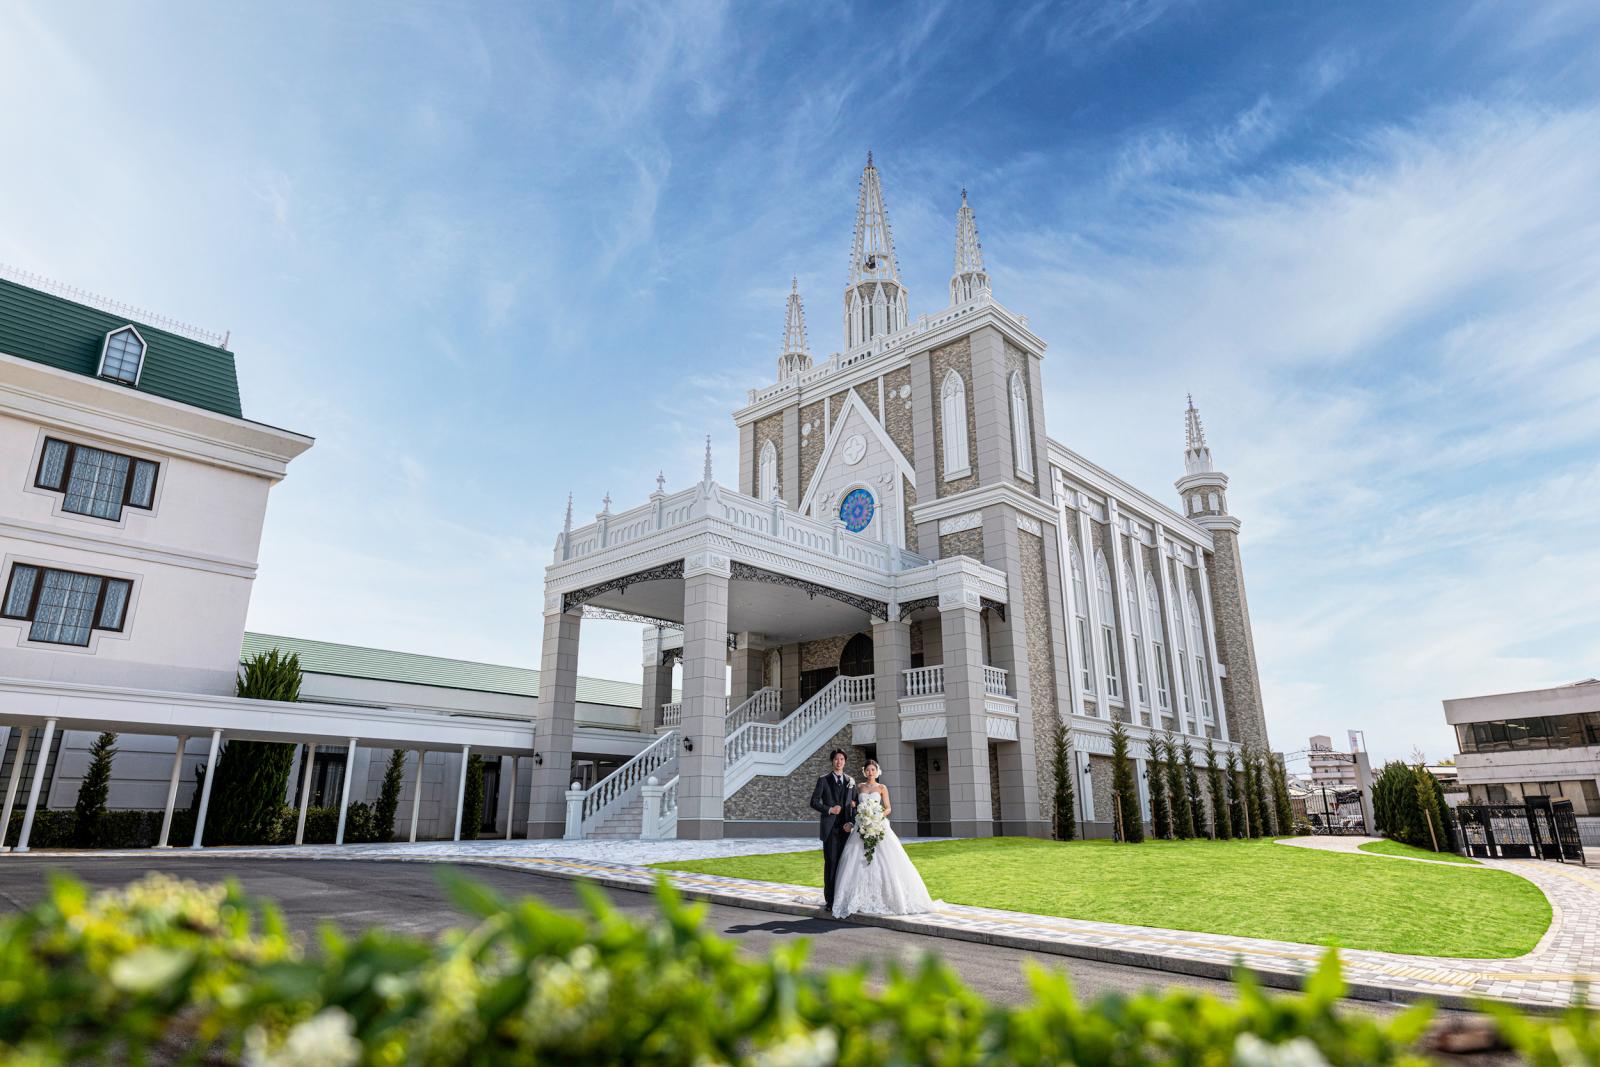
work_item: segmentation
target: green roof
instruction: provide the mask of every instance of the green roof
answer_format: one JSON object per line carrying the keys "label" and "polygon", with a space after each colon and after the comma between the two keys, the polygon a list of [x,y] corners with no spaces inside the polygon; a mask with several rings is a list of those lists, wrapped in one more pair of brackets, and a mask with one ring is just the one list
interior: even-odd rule
{"label": "green roof", "polygon": [[95,378],[107,333],[132,323],[148,346],[137,386],[127,388],[237,418],[242,415],[234,355],[222,347],[187,338],[141,321],[0,278],[0,352],[73,373]]}
{"label": "green roof", "polygon": [[[304,672],[533,697],[538,697],[540,672],[535,669],[460,660],[250,632],[244,634],[242,658],[276,649],[297,654]],[[642,697],[640,684],[579,676],[576,695],[579,702],[637,708]]]}

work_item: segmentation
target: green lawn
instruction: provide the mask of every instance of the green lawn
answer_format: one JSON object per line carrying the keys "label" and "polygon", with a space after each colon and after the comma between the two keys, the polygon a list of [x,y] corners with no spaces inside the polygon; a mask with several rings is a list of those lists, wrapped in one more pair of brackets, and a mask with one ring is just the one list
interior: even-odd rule
{"label": "green lawn", "polygon": [[[998,838],[920,844],[907,847],[934,897],[949,902],[1066,917],[1404,953],[1482,958],[1514,957],[1532,950],[1549,925],[1552,910],[1542,893],[1530,882],[1507,872],[1423,864],[1373,864],[1366,858],[1256,841],[1147,842],[1139,845]],[[820,887],[820,854],[809,852],[661,864],[663,868]]]}
{"label": "green lawn", "polygon": [[1469,865],[1481,865],[1476,859],[1449,852],[1435,852],[1392,840],[1384,840],[1361,844],[1358,848],[1362,851],[1380,854]]}

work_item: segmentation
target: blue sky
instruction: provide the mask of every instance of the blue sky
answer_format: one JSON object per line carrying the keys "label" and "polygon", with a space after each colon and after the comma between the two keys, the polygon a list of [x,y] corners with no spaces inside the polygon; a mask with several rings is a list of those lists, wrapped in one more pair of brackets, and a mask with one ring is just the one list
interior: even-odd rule
{"label": "blue sky", "polygon": [[[798,275],[817,355],[836,349],[857,178],[867,148],[878,161],[914,314],[944,306],[959,189],[969,188],[996,294],[1047,340],[1047,428],[1053,436],[1169,502],[1180,470],[1182,397],[1193,390],[1243,523],[1246,574],[1275,746],[1296,750],[1310,733],[1362,729],[1380,757],[1452,752],[1440,699],[1561,683],[1600,672],[1600,65],[1600,9],[1589,3],[904,5],[36,4],[23,0],[0,14],[0,260],[215,329],[232,330],[247,415],[319,438],[273,494],[250,619],[254,629],[487,660],[536,664],[542,576],[570,488],[581,516],[643,498],[658,468],[678,487],[698,476],[702,435],[713,433],[719,470],[734,470],[732,411],[747,388],[772,381],[790,275]],[[639,658],[635,631],[612,623],[586,632],[584,670],[632,678]]]}

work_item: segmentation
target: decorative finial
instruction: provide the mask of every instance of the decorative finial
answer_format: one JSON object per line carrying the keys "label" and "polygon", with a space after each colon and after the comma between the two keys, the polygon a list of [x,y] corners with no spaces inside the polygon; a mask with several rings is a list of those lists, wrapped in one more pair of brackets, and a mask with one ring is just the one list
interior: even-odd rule
{"label": "decorative finial", "polygon": [[957,214],[957,230],[953,270],[950,285],[952,307],[972,301],[990,289],[990,281],[984,267],[980,242],[974,213],[968,201],[967,191],[963,187],[961,204]]}
{"label": "decorative finial", "polygon": [[713,478],[711,437],[708,433],[705,440],[705,450],[703,476],[703,481],[709,484]]}
{"label": "decorative finial", "polygon": [[873,155],[871,150],[869,148],[867,155],[866,165],[868,169],[873,167]]}
{"label": "decorative finial", "polygon": [[1185,434],[1186,438],[1185,461],[1186,471],[1191,474],[1213,471],[1211,453],[1205,438],[1203,425],[1191,394],[1187,396],[1188,403],[1185,415]]}
{"label": "decorative finial", "polygon": [[964,186],[961,191],[961,195],[962,201],[964,205],[967,203],[968,197],[967,189]]}
{"label": "decorative finial", "polygon": [[611,498],[608,490],[603,499],[603,505],[602,514],[610,514]]}
{"label": "decorative finial", "polygon": [[564,526],[564,533],[570,536],[572,527],[573,495],[569,490],[569,495],[566,507]]}
{"label": "decorative finial", "polygon": [[664,486],[665,484],[664,471],[658,471],[658,475],[656,479],[657,493],[664,493]]}

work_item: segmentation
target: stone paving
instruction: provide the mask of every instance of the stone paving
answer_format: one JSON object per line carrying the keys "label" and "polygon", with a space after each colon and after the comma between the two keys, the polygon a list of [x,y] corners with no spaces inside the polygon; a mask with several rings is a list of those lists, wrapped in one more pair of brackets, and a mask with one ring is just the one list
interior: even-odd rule
{"label": "stone paving", "polygon": [[[1535,883],[1552,903],[1552,926],[1531,953],[1511,960],[1457,959],[1357,950],[1341,951],[1342,968],[1353,995],[1369,999],[1430,999],[1457,1007],[1485,997],[1549,1007],[1568,1005],[1582,987],[1600,984],[1600,870],[1548,862],[1489,860],[1479,867],[1455,865],[1459,870],[1506,869]],[[646,864],[819,849],[815,838],[779,838],[711,841],[497,841],[188,850],[175,848],[167,856],[350,859],[488,864],[634,889],[653,885],[661,876],[691,898],[794,914],[814,915],[822,905],[820,890],[698,873],[658,871]],[[1187,975],[1225,978],[1242,965],[1268,985],[1293,989],[1321,961],[1326,949],[1297,943],[1042,916],[939,902],[931,913],[896,917],[859,916],[852,920],[911,932],[1158,969]],[[1401,858],[1357,851],[1356,846],[1373,838],[1287,838],[1282,844],[1353,853],[1378,863]],[[91,854],[151,857],[149,851]]]}

